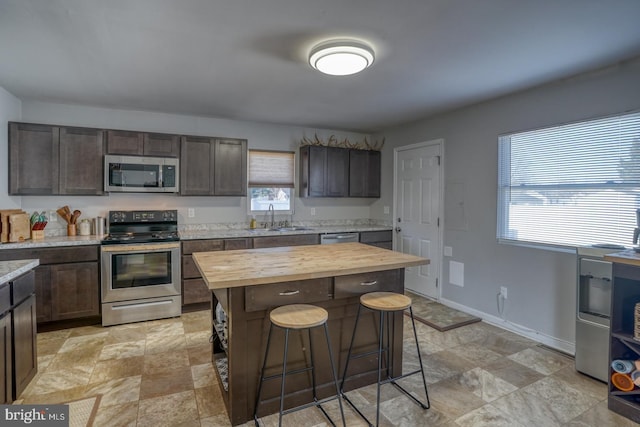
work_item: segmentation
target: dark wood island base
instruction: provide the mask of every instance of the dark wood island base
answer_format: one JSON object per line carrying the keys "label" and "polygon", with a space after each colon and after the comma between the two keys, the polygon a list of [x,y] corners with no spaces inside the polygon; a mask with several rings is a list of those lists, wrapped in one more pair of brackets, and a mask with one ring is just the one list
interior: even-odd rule
{"label": "dark wood island base", "polygon": [[[369,292],[386,291],[404,293],[404,267],[428,264],[426,259],[356,243],[329,245],[337,248],[328,250],[326,246],[311,246],[198,253],[192,254],[196,263],[212,292],[211,302],[213,341],[212,357],[231,425],[240,425],[253,418],[259,378],[268,335],[270,310],[283,305],[303,303],[316,305],[328,310],[328,326],[338,377],[342,378],[359,304],[359,296]],[[322,329],[311,330],[316,372],[316,384],[319,399],[336,394]],[[373,354],[351,360],[345,391],[377,382],[377,356]],[[284,407],[289,408],[313,401],[311,373],[307,371],[287,376]],[[378,348],[378,318],[376,313],[362,314],[353,350],[359,354]],[[290,335],[287,371],[303,368],[309,363],[310,347],[307,333],[296,331]],[[399,312],[394,314],[392,324],[394,339],[390,346],[390,358],[395,372],[402,372],[403,314]],[[259,417],[279,411],[280,379],[264,382]],[[281,373],[284,344],[284,331],[275,328],[265,376]],[[225,325],[220,325],[216,319],[218,302],[224,311]],[[320,254],[327,257],[324,261],[319,258]],[[263,270],[259,264],[264,261]]]}

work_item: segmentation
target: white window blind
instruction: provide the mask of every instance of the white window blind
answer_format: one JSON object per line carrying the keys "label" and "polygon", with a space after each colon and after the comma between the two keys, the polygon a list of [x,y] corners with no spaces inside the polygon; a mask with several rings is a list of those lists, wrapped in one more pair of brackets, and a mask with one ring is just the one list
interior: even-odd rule
{"label": "white window blind", "polygon": [[497,238],[504,242],[521,242],[567,246],[579,246],[600,243],[607,243],[631,246],[636,220],[636,209],[640,208],[640,112],[499,136],[499,153]]}
{"label": "white window blind", "polygon": [[248,182],[249,187],[270,187],[293,188],[295,184],[294,175],[294,152],[283,152],[269,151],[249,150],[249,173]]}

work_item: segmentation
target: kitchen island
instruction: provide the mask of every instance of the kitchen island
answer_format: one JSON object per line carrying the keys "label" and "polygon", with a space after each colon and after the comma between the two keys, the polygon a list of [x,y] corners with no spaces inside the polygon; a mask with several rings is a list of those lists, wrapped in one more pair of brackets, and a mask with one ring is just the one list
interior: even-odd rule
{"label": "kitchen island", "polygon": [[[329,314],[328,323],[338,374],[342,374],[353,329],[360,295],[368,292],[381,291],[404,292],[404,268],[423,266],[429,263],[428,259],[357,243],[317,245],[193,253],[193,259],[212,294],[212,328],[214,340],[212,355],[228,414],[233,425],[240,425],[253,417],[260,367],[265,350],[270,309],[287,304],[302,303],[314,304],[325,308]],[[350,375],[344,387],[348,391],[377,381],[377,361],[374,355],[351,361]],[[311,378],[305,373],[287,377],[285,407],[295,406],[311,400]],[[313,350],[321,357],[315,357],[319,398],[335,394],[326,347],[317,344]],[[359,352],[377,348],[377,330],[373,313],[368,313],[361,320],[354,347]],[[307,363],[309,343],[305,334],[293,338],[289,350],[289,365],[291,369],[301,368]],[[277,411],[279,403],[279,380],[265,382],[260,417]],[[402,313],[395,313],[393,325],[395,337],[391,346],[393,369],[400,373],[402,366]],[[283,332],[277,330],[272,339],[272,349],[265,374],[272,375],[280,371],[283,343]],[[322,343],[322,331],[313,331],[314,342]]]}

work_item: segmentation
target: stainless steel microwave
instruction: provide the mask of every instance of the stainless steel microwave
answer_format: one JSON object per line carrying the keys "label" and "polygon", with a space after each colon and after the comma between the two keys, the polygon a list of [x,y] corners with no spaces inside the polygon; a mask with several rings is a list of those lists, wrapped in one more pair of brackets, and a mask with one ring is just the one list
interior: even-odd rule
{"label": "stainless steel microwave", "polygon": [[105,165],[104,170],[105,174],[104,187],[104,192],[154,192],[175,193],[179,192],[179,159],[172,158],[105,155]]}

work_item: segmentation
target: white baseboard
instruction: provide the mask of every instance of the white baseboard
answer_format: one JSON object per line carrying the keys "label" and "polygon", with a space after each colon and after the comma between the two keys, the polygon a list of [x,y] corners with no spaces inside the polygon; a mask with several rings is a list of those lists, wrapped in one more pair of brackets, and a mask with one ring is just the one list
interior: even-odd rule
{"label": "white baseboard", "polygon": [[438,302],[450,307],[481,318],[484,321],[492,325],[509,331],[530,339],[567,354],[575,356],[575,343],[562,340],[514,323],[496,316],[482,312],[447,299],[441,298]]}

